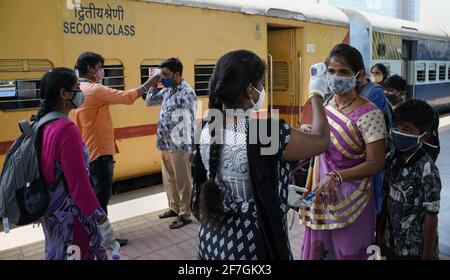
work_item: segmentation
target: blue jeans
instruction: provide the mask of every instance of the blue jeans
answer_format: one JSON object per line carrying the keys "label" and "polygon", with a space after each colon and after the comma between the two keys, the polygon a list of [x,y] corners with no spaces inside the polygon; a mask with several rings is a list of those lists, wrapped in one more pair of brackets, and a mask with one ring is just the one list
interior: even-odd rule
{"label": "blue jeans", "polygon": [[96,194],[98,200],[101,207],[107,215],[107,207],[112,195],[113,174],[114,166],[114,160],[112,155],[107,155],[105,156],[101,156],[99,157],[89,164],[89,169],[93,188]]}

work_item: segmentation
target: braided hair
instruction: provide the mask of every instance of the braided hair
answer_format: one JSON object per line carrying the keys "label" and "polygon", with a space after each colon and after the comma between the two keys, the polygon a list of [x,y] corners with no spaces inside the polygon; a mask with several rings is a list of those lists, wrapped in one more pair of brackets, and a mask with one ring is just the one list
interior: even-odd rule
{"label": "braided hair", "polygon": [[40,109],[34,119],[38,120],[48,113],[54,111],[58,105],[60,93],[61,89],[65,89],[69,91],[74,87],[78,80],[78,79],[74,71],[70,69],[61,67],[62,68],[55,68],[46,73],[41,80],[40,91],[40,96],[42,100]]}
{"label": "braided hair", "polygon": [[[225,114],[225,108],[242,108],[242,101],[249,98],[246,93],[246,89],[250,84],[255,87],[263,79],[265,71],[264,61],[251,51],[243,50],[236,50],[228,53],[221,57],[216,65],[209,84],[209,109],[215,109],[221,112],[223,117],[223,125],[219,131],[211,130],[211,139],[223,139],[223,131],[226,121]],[[222,227],[225,217],[225,213],[223,207],[223,202],[224,196],[222,191],[215,181],[220,161],[220,157],[222,145],[215,140],[210,146],[209,169],[209,179],[201,186],[199,207],[200,217],[200,222],[204,224],[207,223],[218,228]],[[215,121],[214,118],[209,118],[208,127]]]}

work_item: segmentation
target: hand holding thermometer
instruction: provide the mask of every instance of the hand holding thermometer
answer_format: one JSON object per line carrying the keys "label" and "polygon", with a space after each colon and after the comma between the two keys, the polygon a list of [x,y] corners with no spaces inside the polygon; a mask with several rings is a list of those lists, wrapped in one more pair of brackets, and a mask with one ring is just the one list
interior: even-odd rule
{"label": "hand holding thermometer", "polygon": [[310,76],[309,91],[309,97],[316,96],[321,96],[323,99],[327,91],[327,84],[326,75],[327,66],[323,63],[319,63],[311,66],[310,72],[311,78]]}

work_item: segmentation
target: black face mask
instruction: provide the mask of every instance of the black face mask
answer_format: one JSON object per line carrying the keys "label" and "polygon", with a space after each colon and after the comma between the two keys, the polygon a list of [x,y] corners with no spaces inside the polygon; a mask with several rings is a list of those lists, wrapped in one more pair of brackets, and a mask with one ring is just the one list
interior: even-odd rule
{"label": "black face mask", "polygon": [[396,149],[397,150],[401,152],[409,151],[415,147],[419,144],[420,144],[420,140],[425,134],[425,133],[421,135],[415,135],[403,133],[397,131],[393,129],[392,129],[390,133],[390,137],[393,142]]}
{"label": "black face mask", "polygon": [[403,101],[402,97],[398,94],[394,95],[386,93],[385,92],[386,97],[391,104],[394,103],[399,103]]}

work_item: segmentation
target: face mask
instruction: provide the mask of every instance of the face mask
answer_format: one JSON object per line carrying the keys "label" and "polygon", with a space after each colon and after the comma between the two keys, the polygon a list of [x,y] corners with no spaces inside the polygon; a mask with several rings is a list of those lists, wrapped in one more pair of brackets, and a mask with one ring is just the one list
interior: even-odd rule
{"label": "face mask", "polygon": [[175,83],[175,79],[171,79],[161,78],[160,80],[164,87],[167,88],[171,88],[173,87]]}
{"label": "face mask", "polygon": [[253,105],[253,110],[255,111],[259,111],[264,100],[265,96],[265,90],[263,86],[263,89],[261,91],[253,87],[254,90],[259,93],[259,97],[257,102],[255,104],[254,102],[250,97],[250,99]]}
{"label": "face mask", "polygon": [[390,94],[386,92],[385,91],[385,95],[388,100],[391,104],[401,103],[403,100],[403,99],[400,94],[401,93],[394,94]]}
{"label": "face mask", "polygon": [[74,93],[74,95],[71,100],[69,100],[74,107],[74,108],[78,108],[81,107],[84,102],[85,98],[84,94],[80,91],[78,91]]}
{"label": "face mask", "polygon": [[381,75],[372,75],[371,78],[371,80],[373,83],[380,84],[383,82],[383,76]]}
{"label": "face mask", "polygon": [[407,151],[417,146],[420,143],[420,139],[427,133],[423,133],[421,136],[402,133],[392,129],[390,135],[395,147],[398,151],[403,152]]}
{"label": "face mask", "polygon": [[105,76],[105,74],[104,69],[100,69],[96,71],[95,76],[96,82],[99,82],[103,80]]}
{"label": "face mask", "polygon": [[327,77],[327,82],[328,86],[332,93],[333,93],[337,95],[344,95],[352,90],[356,87],[356,78],[359,74],[361,72],[358,72],[355,76],[351,77],[341,77],[336,75],[332,75],[328,74]]}

